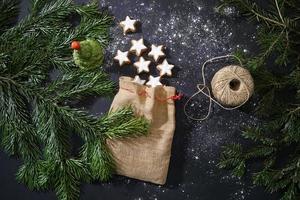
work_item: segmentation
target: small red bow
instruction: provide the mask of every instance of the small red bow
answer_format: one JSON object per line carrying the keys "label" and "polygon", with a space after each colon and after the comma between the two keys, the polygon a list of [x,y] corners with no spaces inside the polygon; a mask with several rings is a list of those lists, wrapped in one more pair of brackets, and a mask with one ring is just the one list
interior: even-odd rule
{"label": "small red bow", "polygon": [[172,96],[171,99],[174,100],[181,100],[183,96],[184,95],[180,93],[180,94]]}

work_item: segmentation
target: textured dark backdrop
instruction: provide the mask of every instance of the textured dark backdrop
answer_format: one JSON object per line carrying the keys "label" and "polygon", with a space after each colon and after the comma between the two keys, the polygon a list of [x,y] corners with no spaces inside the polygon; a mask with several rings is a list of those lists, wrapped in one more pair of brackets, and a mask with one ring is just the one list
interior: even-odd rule
{"label": "textured dark backdrop", "polygon": [[[174,77],[162,80],[164,83],[175,87],[187,96],[192,95],[196,90],[196,85],[200,80],[200,66],[206,59],[216,56],[230,53],[239,48],[246,52],[251,53],[256,49],[254,32],[256,27],[250,24],[242,18],[237,17],[237,12],[233,9],[227,9],[224,15],[219,14],[215,8],[218,2],[217,0],[100,0],[101,5],[109,10],[116,18],[117,22],[124,19],[128,15],[139,20],[142,24],[138,33],[123,36],[121,29],[116,26],[112,29],[112,36],[113,40],[107,51],[106,68],[116,82],[120,75],[134,76],[135,72],[133,67],[120,68],[113,63],[112,58],[118,49],[123,50],[128,50],[130,46],[130,40],[144,37],[148,45],[152,44],[162,44],[167,46],[168,61],[176,65]],[[209,119],[203,122],[194,122],[187,119],[182,112],[185,99],[176,105],[176,115],[177,123],[167,184],[163,186],[159,186],[127,178],[116,176],[108,183],[88,185],[82,185],[82,200],[170,200],[183,200],[187,199],[196,200],[215,200],[233,199],[238,200],[279,199],[276,195],[269,195],[261,188],[254,188],[249,178],[241,179],[236,179],[227,171],[219,170],[216,166],[221,150],[221,146],[230,142],[239,140],[240,126],[248,124],[253,125],[258,121],[252,116],[251,112],[255,107],[255,100],[251,100],[243,109],[232,111],[224,111],[214,105],[213,113]],[[0,151],[0,200],[45,200],[56,199],[54,193],[42,193],[32,192],[16,182],[14,175],[20,163],[13,159],[8,158],[4,153]],[[111,100],[95,98],[82,103],[82,107],[89,110],[96,115],[100,115],[108,110]],[[196,116],[202,116],[207,110],[207,100],[202,97],[191,103],[190,111]],[[220,62],[207,68],[208,78],[211,78],[214,72],[226,64]],[[22,17],[26,14],[28,7],[28,1],[22,0]],[[151,74],[157,75],[156,66],[152,66]],[[76,2],[83,4],[84,0]]]}

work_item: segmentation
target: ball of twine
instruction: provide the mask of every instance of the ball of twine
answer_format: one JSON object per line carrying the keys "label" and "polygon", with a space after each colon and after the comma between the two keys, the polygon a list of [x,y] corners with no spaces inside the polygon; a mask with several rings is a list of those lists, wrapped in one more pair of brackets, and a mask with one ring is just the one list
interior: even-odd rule
{"label": "ball of twine", "polygon": [[254,91],[254,82],[250,72],[246,69],[237,65],[231,65],[223,68],[218,71],[214,76],[211,82],[212,91],[213,95],[217,101],[221,104],[225,106],[238,106],[244,104],[252,95]]}
{"label": "ball of twine", "polygon": [[[198,91],[193,94],[186,102],[184,106],[184,112],[186,116],[190,119],[200,121],[206,120],[209,116],[212,110],[212,104],[214,103],[221,107],[222,109],[227,110],[234,110],[239,108],[245,104],[249,99],[252,95],[254,91],[254,82],[252,77],[249,71],[242,67],[242,62],[237,56],[233,55],[226,55],[214,57],[204,62],[202,66],[202,83],[197,84]],[[227,59],[229,58],[233,58],[237,60],[240,65],[232,65],[224,67],[215,74],[211,83],[212,91],[214,98],[212,97],[210,89],[206,83],[205,72],[205,68],[207,64],[222,59]],[[199,94],[206,96],[209,100],[208,110],[205,116],[201,118],[194,117],[187,112],[187,108],[189,104],[189,102]]]}

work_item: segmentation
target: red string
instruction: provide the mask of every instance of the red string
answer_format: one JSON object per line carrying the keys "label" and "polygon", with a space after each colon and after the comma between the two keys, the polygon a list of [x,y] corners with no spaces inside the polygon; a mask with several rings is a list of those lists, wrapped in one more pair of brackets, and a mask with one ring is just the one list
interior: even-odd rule
{"label": "red string", "polygon": [[171,99],[174,100],[181,100],[183,98],[183,94],[180,93],[180,94],[172,96]]}
{"label": "red string", "polygon": [[[163,102],[167,102],[168,100],[172,100],[176,101],[177,100],[181,100],[183,96],[183,94],[179,93],[178,95],[174,95],[167,98],[165,98],[163,99],[156,96],[155,98],[159,101]],[[151,98],[151,97],[145,89],[142,90],[137,93],[140,96],[148,97]],[[126,88],[121,88],[123,87],[119,88],[127,91],[128,91],[132,93],[134,93],[134,91],[130,89]]]}

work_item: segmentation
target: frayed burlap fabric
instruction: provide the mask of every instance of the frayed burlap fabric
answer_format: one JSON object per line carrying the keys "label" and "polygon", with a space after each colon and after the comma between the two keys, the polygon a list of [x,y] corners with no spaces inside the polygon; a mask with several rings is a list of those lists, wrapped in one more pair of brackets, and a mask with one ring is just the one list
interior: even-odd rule
{"label": "frayed burlap fabric", "polygon": [[135,109],[137,116],[143,116],[150,121],[150,131],[148,135],[143,137],[115,140],[107,140],[108,146],[115,160],[117,173],[118,174],[137,179],[158,184],[165,184],[168,172],[172,143],[175,127],[175,109],[174,100],[170,99],[176,92],[175,88],[163,86],[152,88],[140,85],[132,82],[132,78],[126,77],[120,77],[120,88],[118,93],[115,97],[111,107],[112,111],[125,106],[131,106]]}

